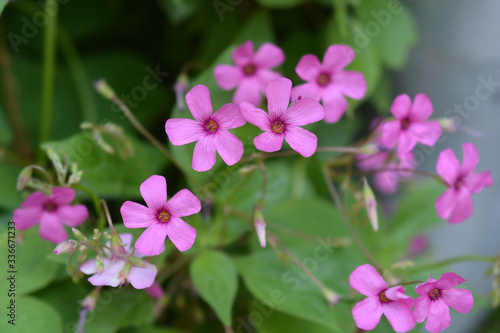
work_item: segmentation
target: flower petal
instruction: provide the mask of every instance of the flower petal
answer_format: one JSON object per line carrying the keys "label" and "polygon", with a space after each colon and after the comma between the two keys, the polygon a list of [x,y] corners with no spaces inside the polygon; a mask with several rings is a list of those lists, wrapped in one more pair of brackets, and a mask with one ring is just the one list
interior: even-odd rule
{"label": "flower petal", "polygon": [[67,233],[59,219],[56,213],[48,213],[46,212],[41,215],[39,231],[40,237],[53,243],[58,244],[64,241],[68,238]]}
{"label": "flower petal", "polygon": [[52,190],[52,194],[49,199],[59,206],[66,205],[70,204],[73,200],[75,196],[75,192],[73,189],[66,187],[57,188],[59,187],[53,187]]}
{"label": "flower petal", "polygon": [[413,329],[415,325],[415,316],[410,306],[407,306],[406,302],[398,301],[392,301],[394,302],[383,303],[382,308],[383,308],[383,312],[391,325],[396,332],[405,332],[409,331]]}
{"label": "flower petal", "polygon": [[476,174],[471,174],[463,179],[464,182],[466,186],[470,191],[473,195],[479,192],[486,186],[491,186],[493,182],[492,176],[490,171],[486,171]]}
{"label": "flower petal", "polygon": [[336,88],[343,94],[355,99],[361,99],[365,95],[367,87],[365,79],[362,73],[355,71],[341,71],[333,76],[333,81]]}
{"label": "flower petal", "polygon": [[253,45],[252,41],[246,41],[245,43],[235,49],[232,53],[232,58],[235,64],[239,66],[243,66],[248,64],[252,61],[254,57],[253,52]]}
{"label": "flower petal", "polygon": [[437,172],[450,187],[455,185],[455,183],[460,173],[461,168],[459,163],[454,153],[451,149],[446,149],[440,153],[437,163]]}
{"label": "flower petal", "polygon": [[271,43],[263,43],[257,51],[254,57],[254,63],[262,68],[272,68],[281,65],[285,59],[285,55],[281,48]]}
{"label": "flower petal", "polygon": [[331,45],[326,51],[323,60],[322,68],[326,71],[331,72],[329,73],[337,72],[345,67],[353,61],[355,54],[352,48],[346,45]]}
{"label": "flower petal", "polygon": [[433,146],[440,137],[442,132],[442,128],[438,121],[428,121],[427,122],[415,123],[410,124],[408,131],[410,131],[418,142],[428,146]]}
{"label": "flower petal", "polygon": [[304,55],[299,61],[295,69],[298,76],[302,79],[306,81],[312,81],[316,82],[317,79],[322,70],[320,60],[314,55],[308,54],[310,55]]}
{"label": "flower petal", "polygon": [[214,76],[217,83],[223,90],[230,90],[236,87],[241,80],[243,76],[243,74],[240,68],[232,65],[221,64],[216,66],[214,70]]}
{"label": "flower petal", "polygon": [[157,266],[150,264],[146,267],[132,266],[130,270],[127,275],[127,278],[131,285],[136,289],[144,289],[150,287],[154,282],[155,278],[157,274]]}
{"label": "flower petal", "polygon": [[284,136],[283,134],[278,134],[271,131],[267,131],[263,133],[254,138],[254,144],[256,148],[262,151],[267,152],[275,152],[281,149]]}
{"label": "flower petal", "polygon": [[350,286],[365,296],[374,296],[379,297],[380,292],[387,290],[388,287],[386,282],[373,266],[367,264],[357,267],[350,275],[349,280]]}
{"label": "flower petal", "polygon": [[381,192],[385,194],[389,194],[393,193],[397,190],[399,186],[398,181],[401,178],[396,174],[398,173],[386,171],[384,172],[377,172],[374,176],[374,183],[377,189]]}
{"label": "flower petal", "polygon": [[146,203],[148,207],[156,213],[164,209],[165,205],[167,201],[167,186],[165,178],[162,176],[157,175],[153,175],[146,179],[140,186],[140,192]]}
{"label": "flower petal", "polygon": [[408,95],[404,94],[403,94],[396,97],[391,107],[391,112],[396,118],[400,120],[405,118],[409,116],[412,105],[412,103],[411,99]]}
{"label": "flower petal", "polygon": [[392,121],[387,121],[382,127],[382,141],[384,145],[388,148],[392,148],[393,147],[398,143],[401,132],[401,128],[400,121],[398,120],[394,120]]}
{"label": "flower petal", "polygon": [[457,202],[455,208],[447,222],[451,223],[459,223],[463,221],[472,215],[473,211],[473,204],[470,192],[465,187],[461,187],[456,193],[456,200]]}
{"label": "flower petal", "polygon": [[277,120],[287,109],[290,103],[290,99],[292,83],[290,79],[284,78],[280,78],[268,84],[266,90],[266,94],[268,102],[268,110],[271,121]]}
{"label": "flower petal", "polygon": [[466,175],[471,174],[474,172],[479,161],[479,154],[477,148],[471,143],[464,143],[462,146],[463,152],[462,169],[462,173]]}
{"label": "flower petal", "polygon": [[220,129],[231,129],[235,128],[240,127],[246,124],[247,120],[243,116],[238,105],[231,103],[226,104],[216,111],[212,117],[212,120],[216,122]]}
{"label": "flower petal", "polygon": [[93,274],[97,273],[98,267],[97,269],[96,259],[92,259],[85,262],[79,267],[80,271],[87,275]]}
{"label": "flower petal", "polygon": [[321,90],[317,84],[315,83],[305,83],[303,84],[302,84],[292,88],[291,97],[292,101],[294,102],[298,102],[299,97],[302,98],[309,97],[314,99],[318,101],[320,101],[322,97]]}
{"label": "flower petal", "polygon": [[436,288],[441,289],[449,289],[459,285],[467,280],[465,279],[464,279],[455,273],[451,272],[449,272],[442,274],[442,275],[436,284]]}
{"label": "flower petal", "polygon": [[418,297],[415,301],[414,313],[416,322],[420,323],[424,321],[427,317],[428,316],[431,303],[431,301],[427,294],[422,296]]}
{"label": "flower petal", "polygon": [[169,220],[167,224],[168,236],[172,242],[177,248],[179,251],[183,252],[190,249],[194,243],[196,236],[196,229],[179,218],[174,217]]}
{"label": "flower petal", "polygon": [[92,285],[97,286],[101,286],[105,285],[109,286],[116,287],[122,284],[124,280],[120,273],[126,263],[125,260],[117,260],[112,262],[108,265],[106,265],[104,269],[91,277],[88,280]]}
{"label": "flower petal", "polygon": [[55,213],[58,215],[60,222],[68,226],[72,227],[76,227],[83,223],[87,219],[89,214],[86,205],[75,205],[69,206],[71,205],[60,206]]}
{"label": "flower petal", "polygon": [[416,291],[418,295],[423,296],[428,296],[432,289],[436,288],[436,280],[432,278],[432,273],[430,277],[425,283],[420,284],[416,287]]}
{"label": "flower petal", "polygon": [[309,157],[313,155],[317,148],[317,138],[314,134],[309,131],[297,126],[290,126],[285,129],[284,134],[285,139],[292,149],[296,151],[305,157]]}
{"label": "flower petal", "polygon": [[407,155],[416,145],[417,141],[414,135],[408,131],[401,131],[399,137],[398,145],[397,150],[397,154],[402,157]]}
{"label": "flower petal", "polygon": [[244,149],[242,142],[234,135],[227,130],[219,130],[214,137],[214,144],[217,151],[226,164],[230,166],[233,165],[239,161],[243,155]]}
{"label": "flower petal", "polygon": [[27,197],[21,205],[20,208],[38,207],[40,208],[50,199],[42,192],[34,192]]}
{"label": "flower petal", "polygon": [[459,312],[463,314],[467,313],[473,308],[474,302],[473,295],[471,291],[465,289],[455,288],[441,290],[441,297],[444,302],[450,307]]}
{"label": "flower petal", "polygon": [[39,206],[30,206],[32,207],[20,208],[16,209],[13,214],[13,221],[15,221],[16,227],[17,229],[22,230],[28,229],[32,227],[37,224],[40,220],[43,213],[43,209]]}
{"label": "flower petal", "polygon": [[176,146],[183,145],[196,141],[207,131],[200,122],[190,119],[183,119],[177,118],[175,119],[168,119],[165,125],[165,131],[171,143]]}
{"label": "flower petal", "polygon": [[307,97],[298,101],[287,110],[280,119],[288,125],[302,126],[324,119],[324,109],[319,102],[311,98]]}
{"label": "flower petal", "polygon": [[383,312],[380,300],[378,296],[370,296],[363,300],[364,301],[359,302],[353,307],[352,312],[353,318],[357,327],[363,330],[372,330],[376,327],[379,322]]}
{"label": "flower petal", "polygon": [[182,189],[173,196],[167,203],[166,207],[168,211],[172,217],[180,217],[189,216],[200,212],[201,208],[201,204],[199,199],[190,191],[186,189]]}
{"label": "flower petal", "polygon": [[322,99],[325,113],[325,117],[324,119],[326,123],[336,123],[342,116],[348,107],[348,103],[344,96],[340,92],[335,89],[328,89],[323,92]]}
{"label": "flower petal", "polygon": [[282,75],[276,72],[266,69],[258,69],[256,73],[257,78],[259,83],[260,83],[260,90],[265,93],[265,90],[268,84],[273,81],[278,79],[278,78],[282,77]]}
{"label": "flower petal", "polygon": [[440,299],[431,302],[429,310],[429,314],[426,322],[425,327],[428,331],[433,333],[442,331],[450,325],[451,321],[450,313],[449,308],[445,303],[445,302]]}
{"label": "flower petal", "polygon": [[209,89],[203,85],[195,85],[186,95],[185,99],[189,109],[191,113],[196,120],[201,123],[205,123],[211,116],[213,111],[211,102]]}
{"label": "flower petal", "polygon": [[158,222],[157,213],[149,208],[131,201],[127,201],[121,206],[120,210],[122,217],[124,225],[128,228],[143,228],[147,227],[152,224]]}
{"label": "flower petal", "polygon": [[246,78],[241,81],[232,98],[233,103],[240,104],[243,102],[246,102],[257,106],[261,104],[262,99],[261,94],[261,88],[258,79]]}
{"label": "flower petal", "polygon": [[138,239],[135,244],[135,248],[142,254],[147,256],[152,255],[157,255],[161,253],[164,245],[168,230],[166,225],[170,224],[170,221],[166,223],[162,222],[158,222],[151,225],[144,231]]}
{"label": "flower petal", "polygon": [[199,172],[210,170],[216,162],[216,151],[215,146],[213,142],[213,135],[205,135],[199,139],[195,146],[193,155],[192,168]]}
{"label": "flower petal", "polygon": [[270,131],[271,129],[270,121],[269,117],[267,113],[261,109],[249,103],[244,102],[240,104],[240,110],[243,116],[247,121],[256,126],[260,129],[264,131]]}
{"label": "flower petal", "polygon": [[412,121],[424,121],[432,115],[433,111],[433,106],[429,98],[426,94],[420,93],[415,96],[413,103],[410,109],[410,113],[409,116]]}
{"label": "flower petal", "polygon": [[455,208],[457,204],[457,195],[454,188],[449,188],[436,200],[435,205],[436,210],[439,217],[443,219],[448,219]]}

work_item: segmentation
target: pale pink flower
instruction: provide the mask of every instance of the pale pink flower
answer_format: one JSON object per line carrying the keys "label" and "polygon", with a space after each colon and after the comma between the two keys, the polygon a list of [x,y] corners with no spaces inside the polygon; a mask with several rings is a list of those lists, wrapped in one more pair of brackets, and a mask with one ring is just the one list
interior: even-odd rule
{"label": "pale pink flower", "polygon": [[254,138],[254,143],[257,149],[267,152],[274,152],[280,150],[282,145],[283,139],[287,141],[290,147],[305,157],[309,157],[316,151],[317,145],[317,137],[312,133],[300,127],[304,125],[318,121],[324,118],[324,111],[322,106],[318,102],[311,98],[303,98],[288,108],[290,101],[290,96],[292,84],[290,80],[286,78],[279,78],[268,85],[266,89],[266,94],[268,101],[268,113],[251,104],[244,102],[240,105],[241,111],[246,120],[259,128],[265,132]]}
{"label": "pale pink flower", "polygon": [[447,149],[441,152],[438,158],[437,165],[437,171],[449,188],[437,199],[435,205],[438,215],[443,219],[448,219],[448,223],[459,223],[471,216],[473,212],[473,204],[471,194],[475,194],[481,191],[483,187],[492,185],[493,182],[490,171],[474,174],[475,169],[479,161],[478,151],[472,143],[464,143],[462,147],[463,149],[463,161],[461,167],[454,153],[451,149]]}
{"label": "pale pink flower", "polygon": [[117,287],[122,285],[128,280],[133,287],[137,289],[142,289],[150,287],[154,282],[157,272],[157,267],[147,262],[143,261],[143,266],[137,266],[125,258],[127,256],[133,256],[141,259],[144,255],[135,251],[131,246],[133,239],[132,234],[126,233],[118,235],[124,245],[111,246],[109,241],[105,244],[118,254],[116,254],[104,248],[105,257],[101,259],[102,267],[100,270],[97,259],[92,259],[87,261],[80,266],[80,271],[88,275],[93,274],[88,280],[93,286],[108,286]]}
{"label": "pale pink flower", "polygon": [[237,87],[236,91],[232,99],[234,103],[239,104],[243,102],[247,102],[254,105],[260,105],[266,86],[271,82],[281,76],[280,74],[269,70],[284,63],[285,56],[282,50],[278,47],[270,43],[263,43],[254,55],[254,47],[252,41],[247,41],[233,51],[232,56],[235,66],[223,64],[215,67],[214,74],[217,83],[223,90],[230,90]]}
{"label": "pale pink flower", "polygon": [[197,213],[201,210],[201,204],[198,198],[187,189],[182,189],[167,201],[167,185],[164,176],[153,175],[144,181],[140,187],[140,191],[148,207],[146,207],[135,202],[127,201],[122,205],[121,210],[124,225],[129,228],[147,228],[138,239],[134,247],[141,253],[145,255],[158,255],[162,250],[167,235],[180,252],[191,249],[196,237],[196,230],[180,218]]}
{"label": "pale pink flower", "polygon": [[203,85],[197,85],[190,90],[186,95],[186,102],[191,113],[195,120],[189,119],[168,119],[165,126],[165,131],[173,145],[184,145],[198,140],[194,149],[192,165],[193,169],[200,172],[210,170],[216,162],[216,150],[227,165],[232,165],[236,163],[241,159],[244,150],[242,142],[228,130],[242,126],[247,122],[241,114],[238,106],[234,104],[227,104],[223,106],[212,115],[213,111],[208,88]]}
{"label": "pale pink flower", "polygon": [[51,195],[47,196],[41,192],[36,192],[28,196],[19,208],[14,211],[13,219],[16,223],[16,227],[20,230],[28,229],[40,222],[39,232],[40,237],[53,243],[58,244],[66,240],[68,236],[63,224],[72,227],[76,227],[83,223],[88,217],[88,211],[85,205],[70,205],[76,195],[73,189],[66,187],[58,188],[53,186]]}
{"label": "pale pink flower", "polygon": [[382,139],[384,143],[389,149],[398,144],[397,151],[399,156],[403,156],[414,148],[418,142],[428,146],[433,146],[440,137],[442,130],[440,123],[437,121],[425,121],[430,117],[433,112],[433,107],[431,102],[427,95],[421,93],[416,95],[413,103],[408,95],[405,94],[397,96],[391,107],[391,112],[396,119],[391,121],[387,121],[383,127],[383,134]]}
{"label": "pale pink flower", "polygon": [[361,72],[344,70],[345,67],[353,61],[355,54],[353,50],[347,45],[331,45],[325,53],[322,64],[315,55],[304,55],[300,60],[296,67],[296,72],[300,78],[308,82],[292,88],[292,100],[296,100],[299,96],[306,97],[310,97],[322,102],[325,112],[325,122],[329,123],[333,123],[337,122],[348,108],[348,103],[344,95],[356,99],[360,99],[366,94],[366,82]]}
{"label": "pale pink flower", "polygon": [[416,287],[416,291],[420,296],[415,301],[415,317],[417,322],[421,323],[427,318],[425,327],[428,331],[433,333],[442,331],[450,325],[451,321],[449,307],[463,314],[469,312],[472,308],[474,304],[473,293],[467,289],[452,288],[466,281],[455,273],[449,272],[443,274],[438,281],[432,279],[432,274],[428,281]]}
{"label": "pale pink flower", "polygon": [[404,288],[401,286],[396,286],[389,288],[387,284],[381,276],[373,266],[366,264],[356,268],[351,274],[349,278],[350,285],[356,290],[367,297],[362,301],[357,303],[352,310],[352,314],[357,327],[363,330],[373,330],[379,322],[383,313],[396,332],[407,332],[414,328],[415,324],[415,318],[411,309],[414,302],[412,298],[404,294]]}

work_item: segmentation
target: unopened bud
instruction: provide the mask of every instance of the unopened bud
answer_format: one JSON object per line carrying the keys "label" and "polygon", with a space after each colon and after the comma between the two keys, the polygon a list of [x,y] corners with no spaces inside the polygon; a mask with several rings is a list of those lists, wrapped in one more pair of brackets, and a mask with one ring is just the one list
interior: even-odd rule
{"label": "unopened bud", "polygon": [[17,186],[17,190],[20,191],[25,188],[29,181],[30,181],[32,174],[32,166],[27,166],[21,171],[18,177]]}
{"label": "unopened bud", "polygon": [[164,292],[160,285],[158,283],[154,282],[151,286],[145,289],[146,293],[152,297],[156,299],[160,299],[164,296]]}
{"label": "unopened bud", "polygon": [[96,288],[86,297],[80,302],[83,308],[85,308],[93,312],[96,305],[99,294],[100,289]]}
{"label": "unopened bud", "polygon": [[188,88],[189,81],[187,76],[185,73],[181,73],[177,79],[176,83],[174,85],[174,89],[176,97],[177,108],[178,108],[180,112],[184,111],[186,106],[184,100],[186,92]]}
{"label": "unopened bud", "polygon": [[67,240],[57,245],[53,252],[53,253],[57,255],[62,254],[69,253],[73,252],[76,248],[77,242],[76,242],[73,240]]}
{"label": "unopened bud", "polygon": [[239,169],[238,168],[238,172],[240,176],[244,176],[252,172],[259,167],[256,165],[247,165],[249,166],[244,166]]}
{"label": "unopened bud", "polygon": [[86,241],[86,237],[77,229],[76,228],[72,228],[72,231],[74,235],[77,239],[82,241]]}
{"label": "unopened bud", "polygon": [[378,153],[380,150],[378,145],[374,143],[369,143],[364,145],[359,148],[361,154],[365,154],[369,155]]}
{"label": "unopened bud", "polygon": [[262,213],[260,211],[256,211],[255,214],[255,220],[254,225],[257,235],[258,239],[260,243],[261,247],[266,247],[266,224],[263,217]]}
{"label": "unopened bud", "polygon": [[374,194],[367,181],[366,178],[363,178],[363,184],[364,182],[363,190],[363,194],[365,206],[367,210],[369,219],[371,224],[374,231],[378,231],[378,218],[377,211],[376,207],[377,205]]}
{"label": "unopened bud", "polygon": [[442,118],[438,119],[438,121],[440,124],[443,130],[448,132],[453,133],[457,131],[458,129],[458,125],[456,120],[452,118]]}
{"label": "unopened bud", "polygon": [[322,291],[323,294],[327,300],[330,306],[333,306],[339,303],[340,301],[340,296],[336,293],[330,289],[326,288],[325,287]]}
{"label": "unopened bud", "polygon": [[129,258],[129,262],[134,266],[142,267],[144,268],[150,266],[151,264],[146,261],[134,256],[130,256]]}
{"label": "unopened bud", "polygon": [[94,82],[94,87],[98,93],[99,93],[105,98],[109,100],[112,100],[116,98],[116,95],[112,88],[110,87],[104,79],[97,80],[99,81]]}

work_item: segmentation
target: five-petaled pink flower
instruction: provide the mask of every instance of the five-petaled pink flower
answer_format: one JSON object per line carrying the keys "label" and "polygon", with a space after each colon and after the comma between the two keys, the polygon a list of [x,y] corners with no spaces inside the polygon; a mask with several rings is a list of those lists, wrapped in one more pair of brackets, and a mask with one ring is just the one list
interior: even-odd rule
{"label": "five-petaled pink flower", "polygon": [[157,272],[157,267],[147,262],[143,261],[141,266],[135,265],[122,256],[133,256],[137,258],[141,258],[145,255],[134,251],[134,249],[130,249],[133,239],[132,234],[126,233],[115,236],[119,236],[123,245],[116,244],[113,246],[110,241],[105,244],[117,253],[114,253],[105,248],[104,251],[106,257],[101,258],[102,269],[99,269],[99,265],[96,259],[92,259],[87,261],[80,266],[80,271],[87,275],[94,274],[88,280],[93,286],[108,286],[117,287],[122,285],[128,280],[133,287],[137,289],[142,289],[147,288],[153,285]]}
{"label": "five-petaled pink flower", "polygon": [[216,162],[216,150],[227,165],[232,165],[236,163],[241,159],[244,150],[242,142],[228,130],[242,126],[247,122],[241,114],[238,106],[230,103],[223,106],[212,115],[213,111],[208,88],[203,85],[197,85],[190,90],[186,96],[186,101],[190,111],[195,119],[170,119],[166,121],[165,129],[170,141],[175,145],[182,145],[198,141],[194,149],[192,165],[193,169],[200,172],[210,170]]}
{"label": "five-petaled pink flower", "polygon": [[51,195],[47,196],[41,192],[36,192],[27,197],[21,206],[13,212],[13,219],[16,223],[16,227],[20,230],[28,229],[40,222],[39,232],[40,237],[53,243],[58,244],[64,241],[68,238],[67,233],[63,225],[64,224],[71,227],[76,227],[82,223],[88,216],[88,211],[85,205],[70,205],[76,195],[73,189],[66,187],[58,188],[53,186]]}
{"label": "five-petaled pink flower", "polygon": [[415,318],[411,309],[414,302],[412,298],[404,294],[404,288],[401,286],[396,286],[389,288],[387,284],[373,266],[366,264],[356,268],[351,274],[349,278],[350,284],[355,290],[368,297],[357,303],[352,310],[352,314],[357,327],[364,330],[373,330],[379,322],[382,314],[384,314],[396,332],[406,332],[414,328],[415,324]]}
{"label": "five-petaled pink flower", "polygon": [[483,187],[492,185],[493,182],[490,171],[485,171],[480,173],[474,174],[475,169],[479,161],[478,151],[472,143],[464,143],[462,147],[463,149],[463,161],[461,167],[454,153],[451,149],[447,149],[441,152],[438,158],[437,167],[437,171],[449,188],[437,199],[435,205],[438,215],[443,219],[448,219],[448,223],[457,223],[461,222],[473,214],[473,204],[471,194],[475,194],[481,191]]}
{"label": "five-petaled pink flower", "polygon": [[322,102],[325,112],[325,122],[329,123],[333,123],[337,122],[348,108],[348,103],[344,95],[356,99],[360,99],[365,95],[366,89],[366,83],[362,73],[355,71],[348,71],[343,68],[352,62],[355,56],[354,52],[349,46],[343,45],[331,45],[327,50],[321,63],[315,55],[304,55],[300,60],[296,67],[296,71],[299,77],[308,82],[295,87],[292,91],[292,100],[296,100],[299,96],[306,97],[311,97]]}
{"label": "five-petaled pink flower", "polygon": [[196,235],[196,230],[180,218],[197,213],[201,210],[201,204],[198,198],[187,189],[182,189],[167,202],[167,185],[164,176],[153,175],[144,181],[140,187],[140,191],[148,207],[146,207],[135,202],[127,201],[122,205],[121,210],[124,225],[129,228],[147,228],[139,238],[135,244],[135,248],[141,253],[145,255],[158,255],[162,250],[167,235],[179,251],[185,251],[191,248],[194,242]]}
{"label": "five-petaled pink flower", "polygon": [[420,93],[415,96],[413,104],[409,96],[405,94],[397,96],[391,107],[391,112],[396,119],[391,121],[387,121],[384,126],[382,140],[389,149],[398,144],[397,151],[399,156],[403,156],[414,148],[418,142],[428,146],[433,146],[440,137],[442,129],[439,121],[425,121],[430,117],[433,112],[433,107],[431,102],[427,95]]}
{"label": "five-petaled pink flower", "polygon": [[254,138],[254,143],[257,149],[267,152],[274,152],[281,149],[284,137],[290,146],[290,147],[305,157],[309,157],[316,151],[317,145],[317,137],[312,133],[300,127],[304,125],[318,121],[324,118],[324,111],[322,106],[315,100],[311,98],[302,98],[289,108],[291,88],[292,84],[290,80],[286,78],[279,78],[268,85],[266,89],[266,94],[268,101],[268,108],[269,114],[253,105],[245,102],[240,105],[241,111],[246,120],[259,128],[265,132]]}
{"label": "five-petaled pink flower", "polygon": [[267,85],[271,82],[280,77],[281,75],[269,69],[280,65],[284,62],[285,56],[282,50],[278,47],[270,43],[263,43],[254,56],[254,49],[252,41],[247,41],[233,51],[232,58],[236,66],[226,65],[224,64],[216,66],[214,73],[215,78],[219,86],[225,90],[229,90],[238,87],[232,99],[233,102],[239,104],[242,102],[247,102],[258,106],[261,102],[263,94]]}
{"label": "five-petaled pink flower", "polygon": [[428,281],[416,287],[416,291],[420,296],[415,301],[415,317],[417,322],[422,322],[427,318],[425,328],[430,332],[440,332],[449,326],[451,321],[449,307],[463,314],[467,313],[472,309],[474,302],[473,296],[471,291],[464,289],[452,288],[466,281],[455,273],[449,272],[443,274],[438,281],[432,279],[432,274]]}

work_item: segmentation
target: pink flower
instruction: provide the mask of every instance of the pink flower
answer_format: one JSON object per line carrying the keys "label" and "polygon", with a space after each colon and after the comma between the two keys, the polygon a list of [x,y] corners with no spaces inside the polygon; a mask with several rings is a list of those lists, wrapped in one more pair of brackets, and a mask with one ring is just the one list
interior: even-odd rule
{"label": "pink flower", "polygon": [[278,47],[270,43],[263,43],[254,56],[252,41],[247,41],[233,51],[232,56],[234,62],[236,66],[226,65],[217,65],[214,71],[214,75],[218,85],[225,90],[230,90],[238,86],[232,100],[234,103],[239,104],[242,102],[247,102],[256,105],[260,105],[261,101],[261,96],[264,92],[267,85],[272,81],[282,76],[281,75],[269,69],[281,65],[284,61],[285,57],[283,51]]}
{"label": "pink flower", "polygon": [[321,64],[315,55],[304,55],[300,60],[296,67],[296,72],[300,78],[308,82],[304,84],[297,86],[292,90],[292,100],[296,100],[299,96],[306,97],[311,97],[322,102],[325,112],[325,122],[329,123],[333,123],[337,122],[348,108],[348,103],[344,95],[356,99],[360,99],[365,95],[366,89],[366,83],[362,73],[354,71],[347,71],[343,68],[351,63],[355,56],[354,52],[349,46],[343,45],[332,45],[327,50]]}
{"label": "pink flower", "polygon": [[443,274],[438,281],[432,279],[432,274],[428,281],[416,287],[416,291],[420,296],[415,301],[415,317],[417,322],[421,323],[427,318],[425,328],[430,332],[440,332],[449,326],[451,321],[449,307],[459,312],[464,314],[468,312],[472,309],[474,302],[473,296],[471,291],[464,289],[452,288],[466,281],[455,273],[448,272]]}
{"label": "pink flower", "polygon": [[154,282],[150,287],[146,288],[146,293],[153,298],[157,299],[161,299],[164,295],[164,292],[162,288],[158,283]]}
{"label": "pink flower", "polygon": [[366,264],[356,268],[351,274],[349,278],[350,285],[356,290],[367,297],[362,301],[357,303],[352,310],[352,312],[356,326],[363,330],[373,330],[379,322],[382,314],[384,314],[396,332],[406,332],[412,329],[415,325],[415,320],[414,315],[411,309],[414,302],[412,298],[404,294],[404,289],[401,285],[389,288],[387,284],[373,266]]}
{"label": "pink flower", "polygon": [[472,143],[464,143],[462,147],[463,149],[463,161],[461,167],[454,153],[451,149],[447,149],[441,152],[438,158],[437,165],[437,171],[449,188],[437,199],[435,205],[438,215],[443,219],[448,219],[448,223],[457,223],[461,222],[473,214],[473,204],[471,194],[475,194],[481,191],[483,187],[492,185],[493,182],[490,171],[474,174],[475,169],[479,161],[478,151]]}
{"label": "pink flower", "polygon": [[317,143],[317,137],[312,133],[300,127],[301,126],[321,120],[324,116],[324,111],[322,106],[316,101],[310,98],[302,98],[289,108],[290,96],[292,84],[290,80],[286,78],[279,78],[268,85],[266,89],[266,94],[268,101],[268,106],[269,114],[253,105],[245,102],[240,105],[241,112],[248,121],[265,132],[254,138],[254,143],[257,149],[267,152],[274,152],[281,149],[284,137],[290,146],[290,147],[305,157],[309,157],[316,151]]}
{"label": "pink flower", "polygon": [[246,121],[242,116],[237,105],[233,104],[226,104],[213,114],[213,111],[208,88],[203,85],[197,85],[190,90],[186,95],[186,102],[195,120],[189,119],[170,119],[166,121],[165,129],[170,141],[175,145],[184,145],[196,141],[198,141],[194,149],[192,166],[195,171],[206,171],[212,168],[216,161],[216,150],[227,165],[232,165],[236,163],[241,159],[244,150],[242,142],[234,135],[227,130],[245,125]]}
{"label": "pink flower", "polygon": [[48,197],[43,192],[36,192],[27,197],[21,206],[13,212],[13,219],[16,223],[16,227],[20,230],[29,229],[40,221],[40,226],[39,231],[40,237],[53,243],[58,244],[64,241],[68,238],[67,233],[62,224],[72,227],[78,227],[88,216],[88,211],[85,205],[70,205],[75,196],[75,190],[66,187],[60,188],[55,187],[51,189],[53,194]]}
{"label": "pink flower", "polygon": [[162,250],[167,235],[179,251],[185,251],[191,248],[194,242],[196,235],[196,230],[180,218],[197,213],[201,210],[201,204],[198,198],[187,189],[183,189],[177,193],[167,202],[167,185],[164,176],[153,175],[147,179],[141,184],[140,189],[141,194],[146,202],[148,207],[146,207],[135,202],[127,201],[122,205],[121,210],[124,225],[129,228],[147,228],[139,238],[135,244],[135,248],[141,253],[145,255],[158,255]]}
{"label": "pink flower", "polygon": [[[119,235],[123,245],[115,246],[113,250],[117,251],[120,256],[106,249],[104,251],[106,257],[102,258],[102,263],[99,265],[96,259],[88,260],[80,266],[80,270],[87,275],[94,274],[88,280],[93,286],[101,286],[105,285],[114,287],[121,286],[127,279],[133,287],[137,289],[142,289],[150,287],[154,282],[157,272],[157,267],[144,261],[142,266],[135,265],[130,261],[122,256],[131,256],[142,259],[143,255],[139,253],[134,253],[134,249],[130,249],[133,238],[132,234],[125,233]],[[110,248],[110,241],[105,244]],[[102,269],[98,268],[102,264]]]}
{"label": "pink flower", "polygon": [[428,146],[433,146],[441,135],[441,124],[437,121],[426,121],[433,112],[433,107],[427,95],[421,93],[416,95],[413,105],[409,96],[404,94],[397,96],[391,107],[391,113],[395,116],[396,120],[386,122],[383,128],[383,135],[382,140],[389,149],[398,144],[397,155],[402,156],[412,150],[418,142]]}

